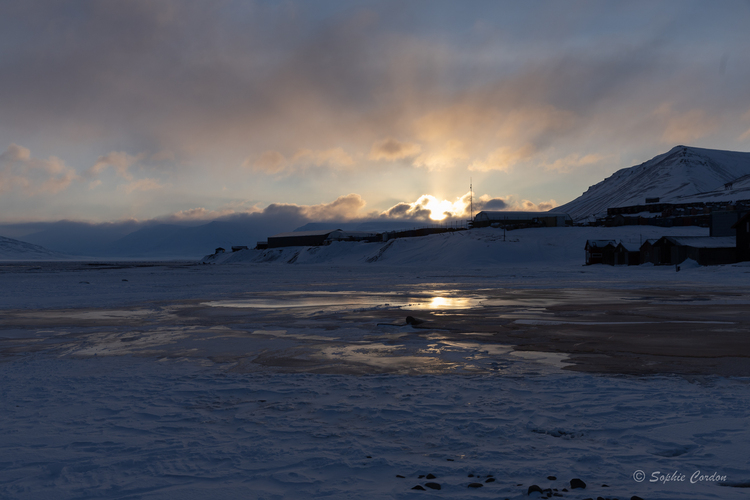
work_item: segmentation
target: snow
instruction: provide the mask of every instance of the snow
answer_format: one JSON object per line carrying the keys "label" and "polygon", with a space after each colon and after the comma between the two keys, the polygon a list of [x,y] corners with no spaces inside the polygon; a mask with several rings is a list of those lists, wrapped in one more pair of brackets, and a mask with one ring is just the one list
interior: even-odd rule
{"label": "snow", "polygon": [[[638,240],[666,235],[706,236],[706,228],[555,228],[508,231],[485,229],[376,243],[335,242],[325,247],[234,252],[220,256],[221,266],[192,263],[0,263],[0,404],[0,499],[136,498],[397,498],[540,498],[526,493],[531,484],[558,489],[563,498],[728,499],[746,498],[746,490],[709,481],[689,482],[693,473],[726,475],[726,485],[750,483],[748,377],[602,375],[564,370],[572,361],[563,353],[521,351],[467,328],[459,337],[438,327],[421,329],[382,319],[451,311],[469,315],[501,303],[507,312],[487,320],[499,323],[552,321],[545,307],[572,302],[670,303],[654,290],[674,292],[679,303],[749,305],[748,265],[673,268],[669,266],[582,266],[586,239]],[[714,321],[716,328],[736,328],[739,315]],[[441,490],[412,491],[429,481],[441,484]],[[583,478],[588,488],[570,490],[570,479]],[[658,317],[648,320],[657,324],[691,319]],[[665,481],[675,471],[686,476],[684,481]],[[568,327],[580,319],[564,317],[558,321]],[[643,483],[632,479],[637,470],[646,474]],[[609,321],[596,321],[605,332]]]}
{"label": "snow", "polygon": [[[687,203],[697,201],[735,201],[748,198],[748,185],[747,176],[750,172],[750,153],[706,149],[682,146],[677,147],[640,165],[619,170],[611,176],[591,187],[578,198],[554,210],[569,213],[574,220],[581,220],[594,215],[606,215],[607,208],[641,205],[645,204],[646,198],[659,198],[659,203]],[[728,189],[725,185],[736,180],[737,184]]]}
{"label": "snow", "polygon": [[6,237],[0,236],[0,261],[8,261],[19,260],[28,261],[32,260],[53,261],[67,260],[72,257],[58,252],[55,252],[41,246]]}
{"label": "snow", "polygon": [[677,236],[670,239],[677,244],[695,248],[732,248],[736,247],[736,237],[695,237]]}
{"label": "snow", "polygon": [[245,263],[366,265],[375,266],[420,266],[427,262],[441,268],[461,268],[481,266],[530,266],[538,269],[560,265],[573,266],[585,263],[584,248],[587,240],[607,241],[624,243],[639,246],[642,241],[667,236],[708,237],[708,229],[694,226],[665,228],[650,226],[625,226],[617,228],[589,227],[529,228],[503,232],[503,229],[484,228],[412,238],[400,238],[383,243],[349,242],[335,242],[321,247],[290,247],[261,250],[251,250],[207,256],[202,261],[209,263],[236,264]]}
{"label": "snow", "polygon": [[[671,473],[718,472],[729,479],[747,480],[747,384],[740,380],[711,379],[695,383],[672,377],[634,378],[555,373],[460,376],[434,375],[409,376],[387,375],[361,376],[267,373],[237,374],[178,360],[132,358],[35,359],[4,364],[3,400],[9,403],[0,417],[3,431],[3,467],[0,473],[0,491],[3,498],[414,498],[413,486],[427,482],[418,475],[434,474],[442,490],[431,494],[446,498],[525,498],[530,484],[563,489],[574,476],[589,483],[585,491],[564,493],[564,498],[579,499],[611,494],[626,498],[635,493],[644,498],[745,498],[743,490],[707,484],[635,482],[629,477],[636,471]],[[474,480],[485,484],[481,491],[466,488]],[[531,360],[518,360],[516,364],[535,365]],[[491,473],[497,482],[484,483]]]}

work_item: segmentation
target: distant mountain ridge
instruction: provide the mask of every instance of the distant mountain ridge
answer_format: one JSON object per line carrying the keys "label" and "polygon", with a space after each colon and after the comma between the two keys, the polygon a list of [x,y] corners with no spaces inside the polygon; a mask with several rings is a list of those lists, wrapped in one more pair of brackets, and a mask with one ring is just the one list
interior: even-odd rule
{"label": "distant mountain ridge", "polygon": [[569,213],[575,221],[606,213],[607,208],[644,204],[647,198],[659,198],[659,202],[674,203],[685,203],[699,201],[733,201],[750,198],[750,153],[697,148],[679,145],[667,152],[639,165],[619,170],[599,183],[592,186],[578,198],[554,210]]}
{"label": "distant mountain ridge", "polygon": [[0,236],[0,260],[22,261],[27,260],[68,260],[72,258],[71,256],[50,250],[41,246],[10,238]]}

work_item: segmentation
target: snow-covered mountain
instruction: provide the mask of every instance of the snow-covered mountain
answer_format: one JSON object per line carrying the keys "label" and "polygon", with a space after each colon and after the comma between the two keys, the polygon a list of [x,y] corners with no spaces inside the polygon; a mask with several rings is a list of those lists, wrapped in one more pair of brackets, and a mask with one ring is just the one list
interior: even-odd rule
{"label": "snow-covered mountain", "polygon": [[18,240],[0,236],[0,260],[11,260],[15,261],[36,260],[44,260],[48,261],[57,260],[70,260],[71,256],[53,251],[41,246],[28,243]]}
{"label": "snow-covered mountain", "polygon": [[683,146],[677,146],[668,152],[639,165],[619,170],[601,182],[591,187],[579,197],[555,210],[569,213],[574,220],[605,214],[607,208],[645,204],[646,198],[659,198],[659,202],[674,203],[684,203],[696,201],[733,201],[750,198],[750,153],[706,149]]}

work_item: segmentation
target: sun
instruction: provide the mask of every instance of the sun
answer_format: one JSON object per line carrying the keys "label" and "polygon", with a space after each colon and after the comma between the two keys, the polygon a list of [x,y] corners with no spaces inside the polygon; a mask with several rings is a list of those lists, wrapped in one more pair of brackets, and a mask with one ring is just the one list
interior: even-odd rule
{"label": "sun", "polygon": [[454,213],[453,203],[447,200],[439,200],[429,195],[429,201],[424,206],[424,208],[430,211],[430,220],[439,221],[443,220],[447,217],[446,213]]}

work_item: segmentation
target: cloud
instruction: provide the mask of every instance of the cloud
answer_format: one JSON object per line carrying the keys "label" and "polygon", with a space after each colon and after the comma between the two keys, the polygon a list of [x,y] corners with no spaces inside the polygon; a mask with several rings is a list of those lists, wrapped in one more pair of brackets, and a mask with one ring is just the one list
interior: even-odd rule
{"label": "cloud", "polygon": [[486,194],[474,199],[474,214],[484,210],[491,211],[548,211],[559,204],[554,200],[544,201],[537,203],[525,199],[517,200],[515,196],[508,196],[504,198],[492,198]]}
{"label": "cloud", "polygon": [[663,133],[661,138],[662,143],[673,145],[682,144],[687,144],[716,132],[719,127],[720,120],[708,113],[705,109],[695,108],[684,111],[679,111],[675,110],[672,103],[665,103],[655,110],[654,114],[659,120],[663,128]]}
{"label": "cloud", "polygon": [[150,160],[157,162],[174,161],[176,160],[176,156],[174,152],[166,149],[161,150],[155,153],[150,156]]}
{"label": "cloud", "polygon": [[310,165],[318,167],[323,166],[334,168],[348,167],[353,165],[354,161],[350,155],[345,152],[341,147],[324,150],[316,150],[304,149],[295,153],[290,162],[293,165],[297,165],[306,166]]}
{"label": "cloud", "polygon": [[349,167],[355,163],[352,157],[341,148],[333,148],[325,150],[300,149],[288,159],[278,151],[270,150],[263,152],[258,158],[248,158],[241,164],[245,168],[249,168],[254,171],[269,174],[289,173],[304,170],[309,167],[327,167],[335,169]]}
{"label": "cloud", "polygon": [[497,170],[506,172],[512,169],[517,163],[528,160],[535,154],[535,150],[534,146],[530,144],[526,144],[520,148],[514,149],[507,147],[502,147],[495,150],[488,155],[485,160],[476,160],[467,168],[474,171],[484,171]]}
{"label": "cloud", "polygon": [[520,205],[524,211],[546,211],[550,210],[559,204],[554,200],[544,201],[537,204],[531,201],[527,200],[522,200]]}
{"label": "cloud", "polygon": [[541,211],[548,211],[553,209],[559,205],[554,199],[550,199],[552,200],[541,202],[537,205],[537,209]]}
{"label": "cloud", "polygon": [[546,163],[543,165],[546,170],[553,170],[561,172],[569,172],[574,169],[579,167],[597,164],[604,160],[606,157],[600,154],[589,154],[583,155],[572,153],[563,158],[558,158],[550,163]]}
{"label": "cloud", "polygon": [[[750,139],[750,129],[748,129],[737,139],[740,141],[744,141]],[[742,120],[746,121],[750,120],[750,110],[749,110],[742,115]]]}
{"label": "cloud", "polygon": [[420,221],[436,221],[453,218],[463,218],[469,216],[469,211],[471,194],[467,192],[464,196],[458,197],[455,201],[441,200],[432,195],[422,195],[413,203],[401,202],[380,213],[380,218],[413,220]]}
{"label": "cloud", "polygon": [[420,145],[416,143],[402,142],[392,138],[388,138],[378,141],[373,144],[368,158],[372,160],[382,160],[393,161],[413,157],[419,154],[422,149]]}
{"label": "cloud", "polygon": [[44,193],[53,194],[67,189],[71,182],[78,178],[75,170],[66,166],[63,161],[55,157],[51,157],[46,160],[33,158],[29,149],[15,144],[10,144],[6,150],[0,156],[0,193],[19,190],[27,195],[36,195]]}
{"label": "cloud", "polygon": [[476,206],[477,210],[498,211],[506,209],[508,206],[507,202],[501,198],[492,198],[485,200],[477,200]]}
{"label": "cloud", "polygon": [[269,151],[264,152],[257,158],[253,160],[249,158],[243,162],[242,166],[260,172],[271,174],[278,173],[284,170],[287,164],[287,160],[282,154],[277,151]]}
{"label": "cloud", "polygon": [[[140,161],[181,161],[170,181],[199,205],[221,202],[203,199],[226,183],[239,188],[248,171],[269,175],[252,175],[253,190],[265,200],[322,200],[318,186],[344,181],[380,208],[390,195],[383,185],[418,186],[426,168],[440,186],[467,168],[483,172],[503,190],[521,168],[549,169],[540,181],[526,175],[524,197],[534,199],[534,188],[556,176],[566,193],[580,177],[556,175],[588,164],[588,156],[647,159],[662,151],[663,143],[701,141],[701,147],[727,148],[750,136],[740,118],[746,111],[750,56],[733,49],[750,43],[746,14],[731,6],[704,6],[692,1],[689,9],[671,1],[642,4],[622,2],[606,10],[588,1],[572,6],[543,1],[544,7],[490,2],[467,9],[461,3],[441,2],[427,16],[422,3],[358,2],[184,2],[180,0],[112,2],[61,0],[45,6],[35,2],[0,2],[0,41],[6,49],[0,59],[0,137],[12,138],[36,151],[74,152],[61,157],[78,166],[90,185],[108,172],[132,183]],[[731,51],[724,75],[718,73],[718,60]],[[364,170],[363,175],[342,176],[327,170]],[[98,188],[89,200],[69,200],[78,208],[102,194]],[[55,173],[60,190],[74,178]],[[672,106],[662,115],[653,113],[666,101]],[[122,152],[148,152],[142,159]],[[19,190],[25,185],[21,175],[13,184]],[[383,162],[398,162],[398,168],[384,168]],[[200,170],[194,178],[182,172]],[[411,201],[423,192],[410,191]],[[43,184],[29,181],[33,191]]]}
{"label": "cloud", "polygon": [[127,153],[114,151],[98,158],[95,164],[84,173],[84,177],[92,178],[96,177],[109,167],[113,168],[118,176],[130,181],[133,177],[129,170],[132,165],[143,159],[144,153],[134,156]]}
{"label": "cloud", "polygon": [[473,196],[468,192],[452,201],[448,200],[441,200],[432,195],[423,195],[413,202],[400,202],[379,214],[379,218],[384,219],[407,220],[429,222],[451,219],[469,219],[473,202],[473,215],[483,210],[497,211],[501,210],[522,211],[547,211],[558,205],[552,200],[536,203],[523,199],[517,202],[514,196],[500,197],[492,197],[488,195]]}
{"label": "cloud", "polygon": [[6,151],[0,155],[0,160],[4,162],[26,162],[31,159],[30,150],[21,146],[14,144],[10,144]]}
{"label": "cloud", "polygon": [[366,204],[363,198],[358,194],[353,193],[339,197],[331,203],[306,206],[300,207],[300,213],[310,220],[329,220],[352,219],[357,217],[360,211]]}
{"label": "cloud", "polygon": [[160,183],[158,179],[150,178],[144,178],[129,183],[121,187],[126,192],[124,193],[130,194],[135,191],[144,191],[157,190],[166,187]]}
{"label": "cloud", "polygon": [[210,210],[203,207],[195,207],[197,208],[188,209],[180,211],[162,218],[164,220],[172,222],[197,221],[204,221],[213,220],[235,215],[242,213],[246,214],[256,212],[254,211],[247,211],[239,212],[233,208],[229,208],[216,210]]}
{"label": "cloud", "polygon": [[416,167],[422,167],[431,170],[439,170],[456,166],[461,162],[469,159],[470,155],[464,142],[456,139],[450,139],[431,146],[425,151],[414,159],[413,164]]}

